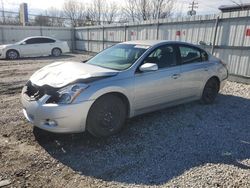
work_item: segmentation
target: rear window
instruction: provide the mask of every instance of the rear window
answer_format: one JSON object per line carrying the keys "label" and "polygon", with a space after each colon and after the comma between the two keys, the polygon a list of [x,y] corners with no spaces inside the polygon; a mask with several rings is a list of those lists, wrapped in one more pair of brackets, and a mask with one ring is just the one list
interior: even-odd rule
{"label": "rear window", "polygon": [[182,64],[185,64],[199,62],[207,61],[208,60],[208,56],[206,52],[200,49],[194,47],[188,46],[179,46],[180,53]]}

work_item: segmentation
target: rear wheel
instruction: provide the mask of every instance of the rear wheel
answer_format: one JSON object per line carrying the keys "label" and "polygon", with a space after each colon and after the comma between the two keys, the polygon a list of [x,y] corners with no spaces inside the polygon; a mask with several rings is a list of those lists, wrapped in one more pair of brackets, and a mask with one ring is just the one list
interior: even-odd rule
{"label": "rear wheel", "polygon": [[93,135],[97,137],[104,137],[112,135],[120,131],[124,124],[126,120],[127,114],[126,110],[126,106],[122,100],[122,99],[115,95],[109,94],[101,97],[95,101],[95,102],[90,109],[87,119],[87,130]]}
{"label": "rear wheel", "polygon": [[13,59],[18,59],[19,57],[19,53],[15,50],[8,50],[6,54],[6,58],[8,59],[15,60]]}
{"label": "rear wheel", "polygon": [[62,53],[61,49],[57,48],[52,49],[52,53],[51,51],[52,56],[57,57],[61,55]]}
{"label": "rear wheel", "polygon": [[201,100],[204,104],[210,104],[214,102],[215,98],[216,98],[219,91],[219,83],[217,79],[213,78],[212,78],[208,80],[204,88]]}

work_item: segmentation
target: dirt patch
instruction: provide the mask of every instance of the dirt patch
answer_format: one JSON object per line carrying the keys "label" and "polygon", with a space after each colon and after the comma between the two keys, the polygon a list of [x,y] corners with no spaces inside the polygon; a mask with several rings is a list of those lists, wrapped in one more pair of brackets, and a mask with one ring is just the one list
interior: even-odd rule
{"label": "dirt patch", "polygon": [[0,181],[10,180],[10,187],[152,187],[250,187],[250,85],[228,82],[213,105],[202,105],[197,102],[186,104],[137,117],[128,121],[123,131],[118,135],[105,139],[96,139],[86,133],[80,134],[53,134],[33,128],[24,118],[20,101],[20,93],[23,86],[34,71],[54,61],[85,60],[88,56],[79,54],[77,55],[71,54],[57,59],[50,57],[30,58],[14,61],[0,61],[0,162]]}

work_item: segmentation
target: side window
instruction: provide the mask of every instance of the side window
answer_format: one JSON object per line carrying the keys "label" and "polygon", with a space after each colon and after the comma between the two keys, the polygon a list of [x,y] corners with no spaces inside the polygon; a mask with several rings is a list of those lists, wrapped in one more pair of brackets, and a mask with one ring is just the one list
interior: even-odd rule
{"label": "side window", "polygon": [[36,38],[32,38],[30,39],[29,39],[25,41],[27,45],[28,44],[35,44],[39,43],[39,40]]}
{"label": "side window", "polygon": [[40,43],[54,43],[55,41],[55,40],[48,38],[40,38]]}
{"label": "side window", "polygon": [[180,46],[179,49],[180,49],[180,53],[182,64],[193,63],[197,62],[201,62],[202,60],[201,51],[198,49],[193,47],[187,46]]}
{"label": "side window", "polygon": [[152,52],[149,55],[144,61],[144,63],[155,63],[157,64],[159,69],[169,67],[175,66],[177,63],[176,59],[176,55],[175,48],[171,45],[165,45],[156,49]]}

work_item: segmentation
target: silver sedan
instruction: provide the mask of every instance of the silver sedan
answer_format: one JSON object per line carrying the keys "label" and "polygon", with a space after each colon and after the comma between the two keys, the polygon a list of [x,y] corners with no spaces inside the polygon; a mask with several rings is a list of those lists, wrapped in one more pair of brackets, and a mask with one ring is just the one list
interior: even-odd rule
{"label": "silver sedan", "polygon": [[225,64],[219,59],[197,46],[183,42],[167,41],[131,41],[115,45],[101,52],[86,62],[57,62],[44,67],[33,74],[25,86],[22,91],[21,98],[25,117],[37,127],[51,132],[62,133],[71,133],[87,131],[97,137],[108,136],[117,133],[125,125],[126,119],[145,113],[180,104],[196,100],[200,100],[205,104],[213,103],[221,87],[223,87],[228,75]]}

